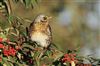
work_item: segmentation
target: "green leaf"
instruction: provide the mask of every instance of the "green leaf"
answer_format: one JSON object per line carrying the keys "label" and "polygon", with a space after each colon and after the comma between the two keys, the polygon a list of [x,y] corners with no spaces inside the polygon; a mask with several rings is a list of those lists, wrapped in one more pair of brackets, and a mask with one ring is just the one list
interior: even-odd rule
{"label": "green leaf", "polygon": [[25,0],[25,5],[27,9],[31,4],[31,0]]}
{"label": "green leaf", "polygon": [[54,59],[54,61],[55,61],[61,58],[64,54],[61,52],[59,52]]}
{"label": "green leaf", "polygon": [[13,0],[17,3],[19,0]]}
{"label": "green leaf", "polygon": [[8,59],[9,61],[15,63],[17,59],[17,58],[13,56],[9,56]]}
{"label": "green leaf", "polygon": [[5,21],[0,21],[0,26],[3,30],[10,27],[10,26],[9,22]]}
{"label": "green leaf", "polygon": [[4,62],[3,65],[4,66],[12,66],[12,63],[9,62],[7,58],[3,58],[2,61]]}
{"label": "green leaf", "polygon": [[16,42],[18,39],[16,36],[12,34],[13,35],[9,35],[8,37],[10,40],[11,41]]}
{"label": "green leaf", "polygon": [[1,33],[0,32],[0,37],[6,40],[7,38],[5,34]]}
{"label": "green leaf", "polygon": [[23,65],[17,62],[13,64],[15,65],[13,66],[21,66]]}
{"label": "green leaf", "polygon": [[72,51],[68,49],[67,48],[66,53],[72,53]]}
{"label": "green leaf", "polygon": [[34,53],[34,59],[38,58],[38,57],[40,54],[40,52],[36,51]]}
{"label": "green leaf", "polygon": [[49,57],[52,53],[52,51],[47,50],[45,54]]}
{"label": "green leaf", "polygon": [[31,50],[35,49],[34,48],[33,46],[28,44],[29,43],[24,43],[22,46],[22,48],[27,48]]}
{"label": "green leaf", "polygon": [[31,0],[31,5],[33,8],[36,4],[36,0]]}
{"label": "green leaf", "polygon": [[29,8],[30,6],[33,7],[38,4],[36,3],[39,1],[35,0],[24,0],[24,1],[26,8]]}
{"label": "green leaf", "polygon": [[10,15],[9,14],[8,19],[8,20],[11,25],[11,21],[12,21],[14,16]]}
{"label": "green leaf", "polygon": [[35,0],[36,4],[37,3],[41,0]]}

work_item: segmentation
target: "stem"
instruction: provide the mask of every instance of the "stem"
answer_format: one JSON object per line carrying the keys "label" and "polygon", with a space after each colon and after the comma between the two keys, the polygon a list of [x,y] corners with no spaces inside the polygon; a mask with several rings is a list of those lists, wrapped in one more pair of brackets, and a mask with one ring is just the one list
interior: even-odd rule
{"label": "stem", "polygon": [[71,66],[75,66],[75,62],[73,61],[71,61]]}

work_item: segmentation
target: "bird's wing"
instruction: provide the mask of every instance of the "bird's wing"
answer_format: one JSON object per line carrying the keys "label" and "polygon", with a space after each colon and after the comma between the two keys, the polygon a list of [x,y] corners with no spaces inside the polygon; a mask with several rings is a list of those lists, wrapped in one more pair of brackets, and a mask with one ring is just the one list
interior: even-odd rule
{"label": "bird's wing", "polygon": [[50,43],[52,43],[52,33],[50,25],[48,25],[47,31],[47,35],[48,33]]}
{"label": "bird's wing", "polygon": [[34,22],[32,22],[29,27],[29,37],[30,37],[32,32],[34,29]]}
{"label": "bird's wing", "polygon": [[49,36],[52,36],[52,33],[50,25],[48,25],[47,31]]}

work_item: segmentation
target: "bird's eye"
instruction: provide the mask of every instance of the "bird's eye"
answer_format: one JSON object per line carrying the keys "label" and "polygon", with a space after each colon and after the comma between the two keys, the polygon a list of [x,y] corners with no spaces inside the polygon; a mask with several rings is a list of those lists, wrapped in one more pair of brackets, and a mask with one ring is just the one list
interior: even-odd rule
{"label": "bird's eye", "polygon": [[48,17],[43,17],[43,20],[46,20],[47,18]]}

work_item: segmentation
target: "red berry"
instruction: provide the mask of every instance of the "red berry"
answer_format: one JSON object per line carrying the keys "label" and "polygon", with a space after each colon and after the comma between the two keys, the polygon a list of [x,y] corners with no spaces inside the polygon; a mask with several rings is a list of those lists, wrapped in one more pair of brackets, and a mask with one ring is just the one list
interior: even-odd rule
{"label": "red berry", "polygon": [[0,48],[4,48],[4,45],[2,44],[0,44]]}
{"label": "red berry", "polygon": [[3,40],[3,38],[0,38],[0,42],[4,41]]}

